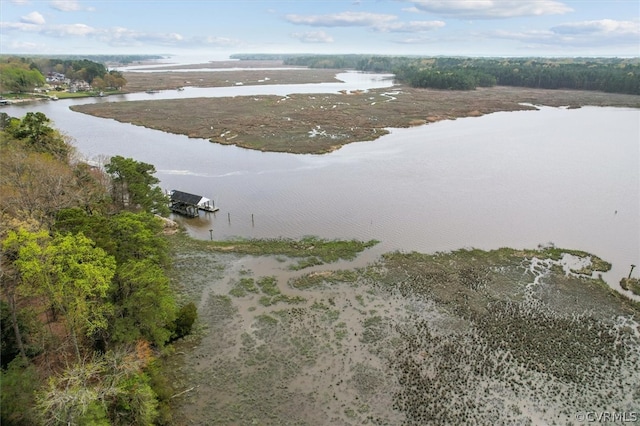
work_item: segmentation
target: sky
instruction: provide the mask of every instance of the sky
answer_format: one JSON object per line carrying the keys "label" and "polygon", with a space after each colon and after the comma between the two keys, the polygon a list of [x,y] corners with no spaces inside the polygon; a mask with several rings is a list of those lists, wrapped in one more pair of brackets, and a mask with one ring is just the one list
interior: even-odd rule
{"label": "sky", "polygon": [[547,57],[598,56],[640,57],[640,0],[299,0],[277,1],[237,0],[0,0],[0,54],[133,54],[198,55],[214,59],[222,59],[233,53],[351,53],[397,55],[452,56],[541,56]]}

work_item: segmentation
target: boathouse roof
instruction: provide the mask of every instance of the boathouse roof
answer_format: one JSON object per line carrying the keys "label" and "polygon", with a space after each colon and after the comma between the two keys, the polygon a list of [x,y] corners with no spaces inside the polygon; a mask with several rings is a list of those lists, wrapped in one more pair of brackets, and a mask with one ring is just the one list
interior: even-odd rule
{"label": "boathouse roof", "polygon": [[172,202],[179,202],[191,205],[197,205],[203,197],[199,195],[192,194],[180,191],[174,190],[170,193],[170,198]]}

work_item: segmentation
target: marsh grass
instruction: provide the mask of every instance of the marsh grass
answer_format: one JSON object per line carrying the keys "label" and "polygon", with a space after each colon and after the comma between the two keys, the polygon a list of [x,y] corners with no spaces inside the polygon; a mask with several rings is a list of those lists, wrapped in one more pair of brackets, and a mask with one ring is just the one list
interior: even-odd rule
{"label": "marsh grass", "polygon": [[271,276],[269,277],[263,277],[256,282],[257,286],[261,292],[268,296],[275,296],[280,294],[276,277]]}
{"label": "marsh grass", "polygon": [[229,293],[230,294],[235,297],[243,297],[250,293],[259,293],[260,289],[256,286],[254,278],[250,278],[244,277],[237,281],[236,281]]}
{"label": "marsh grass", "polygon": [[[202,289],[194,265],[207,262],[222,271],[210,285],[201,315],[208,332],[187,355],[178,381],[183,388],[198,385],[198,391],[184,397],[179,416],[194,424],[346,424],[561,424],[571,423],[578,406],[603,411],[640,410],[637,384],[640,379],[639,342],[632,317],[640,316],[638,305],[626,302],[598,279],[572,276],[555,264],[567,251],[558,248],[551,251],[502,249],[493,251],[467,250],[429,255],[399,252],[384,254],[376,264],[360,269],[293,274],[287,284],[303,293],[306,302],[287,294],[276,274],[257,278],[239,273],[240,256],[210,247],[209,242],[187,245],[189,253],[180,253],[178,271],[186,284]],[[241,296],[215,294],[221,282],[225,292],[229,283]],[[299,241],[304,253],[309,246]],[[579,252],[585,258],[594,256]]]}
{"label": "marsh grass", "polygon": [[319,289],[327,285],[343,283],[347,283],[356,284],[360,278],[359,272],[354,270],[337,270],[333,271],[329,271],[315,272],[296,277],[289,282],[290,286],[296,289],[301,290]]}
{"label": "marsh grass", "polygon": [[321,301],[315,301],[311,307],[311,311],[316,311],[320,314],[318,318],[321,322],[325,322],[332,323],[336,321],[340,318],[340,311],[336,309],[332,309],[331,307],[326,305]]}
{"label": "marsh grass", "polygon": [[[328,153],[350,142],[374,140],[387,133],[389,128],[407,127],[460,117],[477,116],[499,111],[529,110],[536,108],[524,104],[558,106],[570,104],[579,105],[640,107],[640,102],[636,95],[607,94],[591,91],[531,89],[499,86],[468,91],[432,90],[397,86],[393,88],[377,89],[353,93],[307,95],[303,94],[291,94],[284,99],[280,96],[239,96],[231,98],[203,98],[122,102],[110,102],[71,106],[72,110],[192,137],[208,139],[216,143],[231,144],[255,150],[294,153]],[[166,77],[160,72],[146,75],[149,80],[148,85],[155,87]],[[321,130],[314,138],[308,135],[312,129]],[[218,71],[202,78],[222,77]],[[390,91],[396,93],[392,99],[386,94]]]}
{"label": "marsh grass", "polygon": [[640,295],[640,279],[636,278],[622,278],[620,284],[622,288],[626,290],[630,290],[633,294],[638,295]]}
{"label": "marsh grass", "polygon": [[354,260],[359,253],[379,243],[375,240],[364,242],[356,240],[327,240],[312,236],[298,240],[285,238],[248,240],[244,239],[217,241],[203,241],[199,244],[213,251],[259,256],[273,255],[301,259],[292,269],[297,270],[325,263],[332,263],[341,260]]}
{"label": "marsh grass", "polygon": [[289,265],[289,269],[295,271],[311,267],[316,266],[322,265],[324,262],[319,258],[315,256],[311,256],[298,261],[294,264]]}

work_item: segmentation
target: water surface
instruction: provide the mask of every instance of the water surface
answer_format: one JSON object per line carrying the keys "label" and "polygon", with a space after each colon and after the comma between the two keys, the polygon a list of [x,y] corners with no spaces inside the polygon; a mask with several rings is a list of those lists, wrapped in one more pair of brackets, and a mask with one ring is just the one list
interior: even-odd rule
{"label": "water surface", "polygon": [[[481,117],[446,121],[408,129],[395,129],[376,141],[351,144],[326,155],[299,155],[261,152],[217,144],[72,112],[67,106],[97,100],[83,99],[2,108],[12,116],[22,116],[28,110],[42,111],[54,120],[56,126],[73,138],[79,150],[90,159],[119,154],[156,165],[163,189],[177,189],[214,198],[221,211],[195,219],[177,218],[194,236],[209,238],[211,228],[214,238],[245,237],[298,237],[311,234],[327,238],[378,239],[382,243],[369,256],[394,249],[431,252],[473,247],[487,249],[503,247],[534,248],[543,243],[592,252],[613,263],[613,271],[604,276],[613,287],[628,273],[630,264],[639,264],[640,242],[640,111],[636,109],[587,107],[575,110],[543,107],[538,111],[503,112]],[[323,85],[250,86],[162,92],[158,94],[133,94],[107,101],[147,99],[159,96],[233,96],[228,93],[274,94],[332,92],[344,87],[332,83]],[[378,79],[372,86],[389,87],[389,80]],[[347,89],[363,88],[368,83],[355,81]]]}

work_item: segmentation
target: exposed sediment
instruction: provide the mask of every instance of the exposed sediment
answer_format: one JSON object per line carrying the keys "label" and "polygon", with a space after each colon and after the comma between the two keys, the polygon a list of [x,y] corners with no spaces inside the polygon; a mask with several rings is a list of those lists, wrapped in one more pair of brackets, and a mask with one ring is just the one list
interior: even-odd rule
{"label": "exposed sediment", "polygon": [[[312,425],[411,424],[563,424],[574,421],[576,413],[587,411],[639,411],[640,397],[636,386],[640,373],[638,314],[639,306],[587,274],[563,269],[564,250],[551,251],[477,250],[430,255],[398,252],[386,254],[376,263],[360,269],[333,270],[326,265],[295,271],[287,267],[295,259],[246,257],[195,250],[182,256],[176,270],[199,290],[191,294],[200,301],[202,319],[208,328],[199,340],[186,342],[180,382],[183,388],[199,387],[180,398],[180,419],[198,424],[305,424]],[[586,259],[582,267],[607,264],[585,253],[572,252],[568,255]]]}

